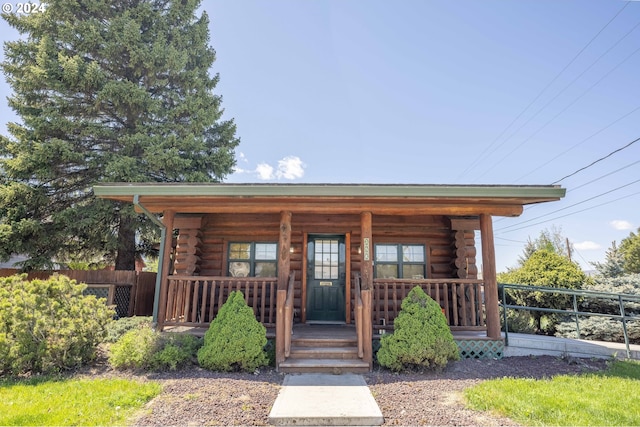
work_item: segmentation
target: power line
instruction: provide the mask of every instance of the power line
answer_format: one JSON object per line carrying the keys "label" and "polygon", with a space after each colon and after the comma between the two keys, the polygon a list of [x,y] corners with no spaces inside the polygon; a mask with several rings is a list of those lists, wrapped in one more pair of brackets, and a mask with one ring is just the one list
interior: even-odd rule
{"label": "power line", "polygon": [[625,118],[632,114],[640,109],[640,105],[628,113],[617,119],[581,141],[575,144],[569,148],[533,170],[517,179],[516,182],[517,182],[539,170],[550,163],[581,145],[604,131]]}
{"label": "power line", "polygon": [[[496,231],[497,232],[506,233],[515,231],[527,228],[544,223],[558,219],[573,215],[580,213],[599,207],[612,203],[640,194],[640,192],[636,192],[619,198],[596,205],[577,211],[542,221],[532,224],[510,230],[502,231],[499,230],[504,230],[504,228]],[[524,223],[522,222],[516,225]]]}
{"label": "power line", "polygon": [[[571,189],[567,189],[567,193],[572,192],[607,177],[630,167],[640,163],[640,160],[639,160],[632,163],[619,168],[615,170],[600,176],[594,179]],[[532,209],[543,205],[539,204],[535,204],[533,205],[529,205],[526,207],[528,211]],[[494,224],[501,221],[508,219],[507,217],[501,217],[494,220]]]}
{"label": "power line", "polygon": [[575,61],[591,44],[616,18],[624,9],[628,6],[629,2],[625,2],[623,6],[589,41],[562,69],[536,96],[502,131],[482,153],[459,175],[457,179],[459,179],[466,173],[475,167],[484,157],[487,152],[507,131],[542,95]]}
{"label": "power line", "polygon": [[[528,119],[523,123],[500,144],[492,150],[489,154],[493,154],[535,118],[559,97],[578,80],[585,74],[607,54],[612,50],[623,40],[627,37],[640,26],[640,21],[635,26],[621,37],[585,69],[565,86],[552,98],[539,109]],[[490,170],[511,154],[521,147],[540,131],[542,127],[533,134],[491,167]],[[593,85],[578,98],[579,99],[592,89],[596,85]],[[604,77],[608,76],[613,71],[617,68],[617,66],[608,72]],[[543,126],[543,128],[547,126],[550,122],[549,122]],[[618,64],[620,65],[626,61],[626,58],[622,63]],[[485,176],[486,172],[485,173],[479,177]],[[630,58],[633,54],[629,56]]]}
{"label": "power line", "polygon": [[581,168],[568,175],[567,175],[560,179],[553,182],[552,185],[559,183],[567,178],[575,175],[580,172],[585,170],[604,160],[621,151],[629,147],[640,140],[640,138],[637,138],[624,146],[615,150],[611,152],[605,156],[598,159],[594,161],[588,165]]}
{"label": "power line", "polygon": [[483,176],[521,147],[530,140],[567,110],[574,105],[590,91],[624,63],[637,53],[640,51],[640,48],[638,48],[620,62],[599,79],[592,85],[584,91],[570,103],[527,138],[496,162],[481,175],[480,178]]}

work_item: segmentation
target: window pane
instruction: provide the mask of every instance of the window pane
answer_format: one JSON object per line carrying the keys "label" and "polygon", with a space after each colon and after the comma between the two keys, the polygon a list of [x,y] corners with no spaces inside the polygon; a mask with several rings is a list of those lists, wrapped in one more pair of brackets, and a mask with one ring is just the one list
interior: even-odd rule
{"label": "window pane", "polygon": [[398,251],[396,245],[376,245],[375,248],[376,253],[375,256],[375,260],[379,262],[398,262]]}
{"label": "window pane", "polygon": [[262,262],[256,262],[255,267],[255,277],[276,277],[276,263]]}
{"label": "window pane", "polygon": [[273,260],[277,259],[277,244],[273,243],[255,243],[255,258],[262,260]]}
{"label": "window pane", "polygon": [[403,249],[403,262],[424,262],[425,257],[424,256],[424,247],[420,245],[404,245],[402,251]]}
{"label": "window pane", "polygon": [[393,264],[386,265],[384,264],[378,264],[376,267],[376,278],[398,278],[398,266]]}
{"label": "window pane", "polygon": [[233,277],[248,277],[250,273],[250,262],[229,262],[229,274]]}
{"label": "window pane", "polygon": [[229,247],[229,259],[250,259],[251,243],[231,243]]}
{"label": "window pane", "polygon": [[424,279],[424,264],[413,265],[405,264],[403,267],[403,278],[410,279]]}

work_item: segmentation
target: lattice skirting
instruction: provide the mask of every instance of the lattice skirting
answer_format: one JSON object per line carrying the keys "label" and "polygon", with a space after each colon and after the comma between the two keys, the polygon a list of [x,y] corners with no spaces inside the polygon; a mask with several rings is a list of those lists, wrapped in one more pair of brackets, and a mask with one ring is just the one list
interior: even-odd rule
{"label": "lattice skirting", "polygon": [[488,359],[499,359],[503,357],[504,351],[504,340],[455,340],[459,350],[461,358]]}

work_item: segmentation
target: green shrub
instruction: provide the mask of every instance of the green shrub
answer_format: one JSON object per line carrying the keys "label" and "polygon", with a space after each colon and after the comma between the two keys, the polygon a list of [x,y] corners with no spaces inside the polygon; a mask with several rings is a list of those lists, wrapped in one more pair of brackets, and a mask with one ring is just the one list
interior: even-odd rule
{"label": "green shrub", "polygon": [[124,317],[107,324],[107,336],[104,342],[113,343],[119,340],[124,334],[130,330],[145,327],[151,327],[152,323],[152,316],[135,316],[133,317]]}
{"label": "green shrub", "polygon": [[202,339],[188,334],[183,334],[172,333],[168,334],[162,334],[160,340],[159,350],[153,354],[150,367],[154,370],[176,370],[194,364],[198,361],[196,357],[198,351],[202,344]]}
{"label": "green shrub", "polygon": [[451,360],[459,360],[459,351],[439,305],[424,292],[420,287],[416,286],[409,293],[402,303],[400,312],[395,320],[393,334],[382,336],[380,340],[380,348],[377,354],[377,359],[380,365],[398,371],[423,368],[442,368]]}
{"label": "green shrub", "polygon": [[257,321],[251,308],[246,305],[243,295],[240,291],[233,291],[211,324],[204,338],[204,345],[198,352],[197,356],[200,366],[206,369],[217,371],[234,371],[238,370],[251,371],[268,364],[268,359],[264,349],[267,342],[265,327]]}
{"label": "green shrub", "polygon": [[67,277],[55,274],[46,280],[27,281],[25,275],[18,275],[0,278],[0,372],[16,375],[28,372],[37,373],[53,373],[78,367],[94,359],[97,346],[106,336],[106,325],[111,322],[115,312],[94,296],[82,295],[86,285],[77,283]]}
{"label": "green shrub", "polygon": [[148,326],[134,329],[128,331],[117,341],[110,346],[109,362],[111,366],[117,369],[151,369],[154,354],[159,351],[160,343],[160,334]]}
{"label": "green shrub", "polygon": [[110,346],[109,364],[116,369],[154,370],[153,371],[175,370],[195,363],[197,352],[202,343],[201,339],[187,334],[167,333],[163,334],[156,331],[147,323],[136,329],[132,329],[125,333],[120,339]]}
{"label": "green shrub", "polygon": [[[599,317],[579,318],[580,335],[580,339],[611,342],[624,343],[624,337],[623,326],[621,321]],[[561,322],[557,326],[556,336],[567,338],[577,338],[576,323],[573,319],[572,321]],[[627,335],[631,344],[640,344],[640,321],[627,321]]]}

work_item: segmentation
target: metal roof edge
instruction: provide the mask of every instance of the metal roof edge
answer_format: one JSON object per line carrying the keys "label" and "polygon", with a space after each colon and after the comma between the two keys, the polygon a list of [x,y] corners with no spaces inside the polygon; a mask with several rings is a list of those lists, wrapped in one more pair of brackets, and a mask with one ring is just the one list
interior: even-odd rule
{"label": "metal roof edge", "polygon": [[433,184],[259,184],[195,183],[110,183],[93,186],[94,192],[98,197],[129,196],[149,196],[178,197],[182,196],[201,197],[213,196],[240,197],[258,197],[281,196],[289,197],[318,196],[347,197],[440,197],[451,198],[468,197],[491,198],[563,198],[567,190],[557,185],[455,185]]}

